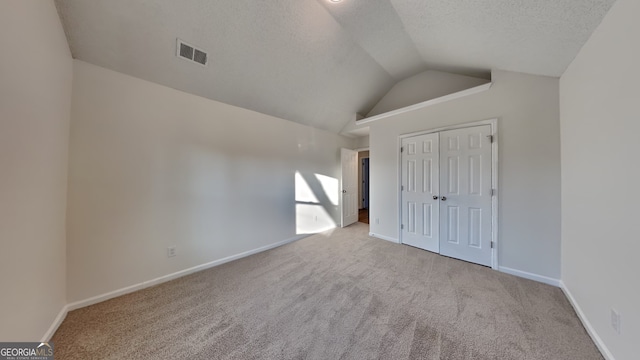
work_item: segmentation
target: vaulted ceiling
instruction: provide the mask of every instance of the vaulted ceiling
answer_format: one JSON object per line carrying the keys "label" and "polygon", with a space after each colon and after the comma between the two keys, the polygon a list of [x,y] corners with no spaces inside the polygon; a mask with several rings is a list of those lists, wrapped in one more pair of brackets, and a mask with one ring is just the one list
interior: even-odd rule
{"label": "vaulted ceiling", "polygon": [[[395,83],[428,68],[484,77],[492,69],[498,69],[560,77],[615,0],[343,0],[337,3],[324,0],[56,0],[74,58],[197,95],[338,133],[356,112],[367,113]],[[205,67],[176,58],[176,37],[209,52],[209,64]]]}

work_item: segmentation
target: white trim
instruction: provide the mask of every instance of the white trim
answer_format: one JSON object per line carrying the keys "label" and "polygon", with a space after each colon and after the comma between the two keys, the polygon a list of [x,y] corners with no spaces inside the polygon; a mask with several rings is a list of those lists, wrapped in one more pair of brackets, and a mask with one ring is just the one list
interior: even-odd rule
{"label": "white trim", "polygon": [[370,147],[363,147],[365,148],[361,148],[353,149],[358,152],[366,151],[370,151]]}
{"label": "white trim", "polygon": [[380,114],[359,120],[355,121],[356,125],[360,125],[371,122],[390,117],[400,114],[431,106],[453,100],[472,95],[489,90],[492,85],[492,81],[484,84],[447,95],[432,99],[412,105]]}
{"label": "white trim", "polygon": [[492,238],[491,240],[494,246],[492,248],[492,269],[496,270],[499,266],[499,254],[498,250],[499,244],[499,185],[499,152],[498,146],[499,142],[498,129],[498,120],[496,119],[489,120],[491,128],[491,133],[493,137],[491,147],[492,145],[492,223]]}
{"label": "white trim", "polygon": [[543,283],[557,287],[560,287],[560,280],[553,278],[516,269],[500,266],[499,265],[498,271],[512,275]]}
{"label": "white trim", "polygon": [[314,234],[300,235],[272,244],[227,257],[190,268],[160,277],[106,293],[83,300],[71,303],[67,305],[67,311],[71,311],[98,303],[123,295],[130,293],[166,282],[194,273],[214,267],[235,260],[262,252],[296,241]]}
{"label": "white trim", "polygon": [[391,237],[378,234],[375,234],[370,232],[369,235],[369,236],[377,238],[399,244],[400,242],[398,239]]}
{"label": "white trim", "polygon": [[62,323],[66,317],[69,310],[68,305],[64,305],[54,320],[52,324],[45,334],[43,336],[41,340],[41,342],[49,342],[54,334]]}
{"label": "white trim", "polygon": [[[492,251],[491,268],[495,270],[499,269],[499,254],[498,250],[499,242],[499,228],[498,224],[499,220],[499,208],[498,204],[499,184],[498,179],[499,173],[498,169],[499,165],[498,136],[498,118],[489,119],[453,125],[421,131],[403,134],[398,137],[398,145],[397,143],[398,155],[397,169],[398,175],[398,184],[402,185],[402,153],[400,149],[402,145],[402,140],[406,138],[444,131],[486,125],[491,126],[491,134],[493,137],[492,148],[492,188],[494,191],[492,198],[492,241],[494,245]],[[402,195],[401,186],[398,186],[398,243],[402,243]]]}
{"label": "white trim", "polygon": [[606,360],[616,360],[612,354],[608,349],[604,342],[597,333],[578,304],[576,300],[565,284],[561,279],[560,282],[560,287],[569,301],[581,321],[587,332]]}

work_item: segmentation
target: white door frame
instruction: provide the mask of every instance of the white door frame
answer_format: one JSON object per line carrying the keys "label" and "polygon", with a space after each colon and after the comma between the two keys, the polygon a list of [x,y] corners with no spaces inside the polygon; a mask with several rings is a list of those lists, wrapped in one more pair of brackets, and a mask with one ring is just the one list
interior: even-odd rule
{"label": "white door frame", "polygon": [[[492,253],[491,268],[497,270],[498,268],[498,248],[499,244],[498,223],[498,198],[499,194],[498,187],[498,118],[490,119],[453,125],[398,135],[398,149],[400,150],[404,138],[412,137],[431,133],[483,125],[490,125],[493,138],[491,149],[492,149],[492,160],[491,164],[492,182],[492,232],[491,240],[493,245],[491,255]],[[398,186],[398,226],[399,242],[402,243],[402,191],[400,186]],[[398,184],[402,184],[402,153],[398,150]]]}

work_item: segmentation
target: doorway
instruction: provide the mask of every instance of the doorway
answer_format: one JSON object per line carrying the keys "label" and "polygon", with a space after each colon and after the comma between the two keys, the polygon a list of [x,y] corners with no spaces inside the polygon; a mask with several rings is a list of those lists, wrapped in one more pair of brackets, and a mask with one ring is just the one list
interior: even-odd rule
{"label": "doorway", "polygon": [[358,150],[359,168],[358,179],[359,187],[358,191],[359,195],[359,215],[358,222],[369,224],[369,166],[370,162],[369,151],[368,149]]}
{"label": "doorway", "polygon": [[418,134],[411,134],[401,137],[401,144],[400,235],[402,243],[455,258],[487,266],[495,267],[497,263],[495,247],[497,224],[497,199],[495,195],[497,168],[497,144],[495,140],[495,120],[481,123],[435,130]]}

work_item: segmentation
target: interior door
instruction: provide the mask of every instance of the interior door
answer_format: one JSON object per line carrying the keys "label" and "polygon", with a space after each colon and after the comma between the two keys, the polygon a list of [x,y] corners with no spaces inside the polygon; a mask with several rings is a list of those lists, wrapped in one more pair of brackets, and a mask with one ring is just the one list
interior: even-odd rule
{"label": "interior door", "polygon": [[473,127],[440,132],[440,160],[441,164],[440,181],[440,254],[487,266],[491,266],[491,236],[492,232],[491,199],[491,129],[489,125]]}
{"label": "interior door", "polygon": [[439,208],[438,204],[439,178],[439,133],[434,133],[402,139],[402,184],[401,193],[402,215],[401,238],[402,243],[434,252],[439,252]]}
{"label": "interior door", "polygon": [[357,152],[349,149],[341,148],[341,162],[342,166],[341,185],[342,196],[341,197],[341,227],[345,227],[358,221],[358,169]]}

